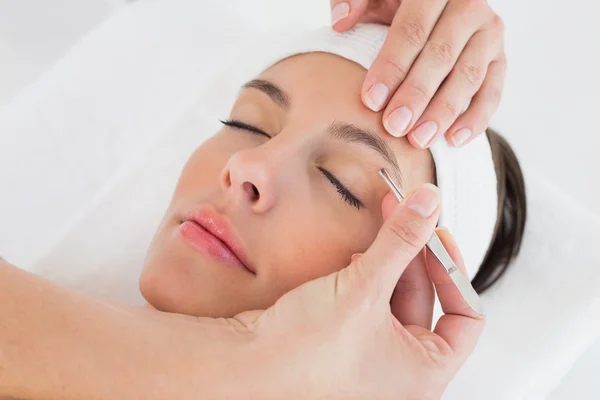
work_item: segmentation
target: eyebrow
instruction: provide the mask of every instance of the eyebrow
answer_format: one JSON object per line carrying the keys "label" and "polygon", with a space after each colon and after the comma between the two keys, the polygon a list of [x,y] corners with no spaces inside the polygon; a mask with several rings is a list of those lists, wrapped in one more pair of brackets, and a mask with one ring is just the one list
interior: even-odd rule
{"label": "eyebrow", "polygon": [[260,79],[254,79],[244,84],[242,88],[253,88],[261,91],[271,98],[272,101],[282,108],[287,110],[290,106],[291,102],[290,97],[279,87],[272,82]]}
{"label": "eyebrow", "polygon": [[355,125],[339,121],[335,121],[328,127],[327,131],[334,139],[349,143],[361,144],[370,148],[376,152],[393,167],[391,172],[400,186],[403,186],[403,180],[401,171],[397,162],[397,160],[388,144],[375,133],[370,132]]}

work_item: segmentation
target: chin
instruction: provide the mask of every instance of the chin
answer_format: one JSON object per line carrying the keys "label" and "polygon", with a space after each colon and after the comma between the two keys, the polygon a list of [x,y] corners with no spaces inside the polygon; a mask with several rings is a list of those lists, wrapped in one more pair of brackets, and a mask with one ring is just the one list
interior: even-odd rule
{"label": "chin", "polygon": [[158,267],[146,267],[139,279],[139,286],[141,293],[150,306],[158,311],[181,314],[199,317],[233,317],[244,309],[239,310],[234,303],[225,300],[232,297],[223,293],[219,294],[216,285],[205,286],[208,280],[196,282],[185,274],[169,269]]}
{"label": "chin", "polygon": [[187,314],[192,311],[188,304],[186,308],[185,294],[181,289],[176,291],[176,283],[166,275],[152,269],[145,269],[142,274],[139,280],[139,287],[142,295],[149,304],[154,308],[160,311],[175,313],[180,313]]}

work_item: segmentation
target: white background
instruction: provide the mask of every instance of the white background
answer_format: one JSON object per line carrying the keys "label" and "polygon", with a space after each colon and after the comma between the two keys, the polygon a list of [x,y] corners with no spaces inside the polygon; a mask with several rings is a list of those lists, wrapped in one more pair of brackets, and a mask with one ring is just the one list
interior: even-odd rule
{"label": "white background", "polygon": [[[524,165],[542,173],[589,209],[598,212],[600,200],[600,139],[597,119],[600,114],[600,19],[600,4],[587,0],[578,0],[567,2],[554,0],[504,1],[495,0],[490,3],[506,22],[506,44],[509,66],[503,103],[491,123],[510,139]],[[31,84],[88,32],[119,8],[121,0],[0,0],[0,107],[8,102],[27,85]],[[600,382],[593,372],[600,370],[600,342],[596,348],[585,354],[551,399],[581,399],[596,398],[600,390]],[[282,15],[280,10],[298,1],[266,0],[261,2],[246,0],[244,7],[265,3],[270,4],[273,17]],[[314,3],[327,3],[327,0],[303,0],[309,9],[325,9],[320,5],[315,8]],[[327,15],[320,15],[316,17],[327,22]]]}

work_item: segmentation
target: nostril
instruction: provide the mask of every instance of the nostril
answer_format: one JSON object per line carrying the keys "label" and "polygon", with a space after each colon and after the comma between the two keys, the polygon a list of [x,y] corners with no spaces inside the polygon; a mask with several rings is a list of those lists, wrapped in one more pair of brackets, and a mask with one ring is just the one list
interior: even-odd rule
{"label": "nostril", "polygon": [[249,196],[251,201],[253,201],[253,202],[258,200],[260,196],[260,194],[257,187],[253,184],[249,182],[244,182],[243,186],[244,190]]}

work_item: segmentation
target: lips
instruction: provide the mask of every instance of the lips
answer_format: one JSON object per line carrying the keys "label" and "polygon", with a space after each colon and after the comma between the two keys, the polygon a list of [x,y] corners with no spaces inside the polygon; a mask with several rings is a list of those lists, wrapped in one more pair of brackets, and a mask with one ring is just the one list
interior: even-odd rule
{"label": "lips", "polygon": [[215,258],[225,264],[230,266],[244,269],[252,274],[256,274],[256,270],[250,263],[245,250],[241,244],[241,242],[228,222],[221,215],[210,209],[206,208],[194,210],[186,215],[180,227],[182,236],[194,247],[204,253]]}

